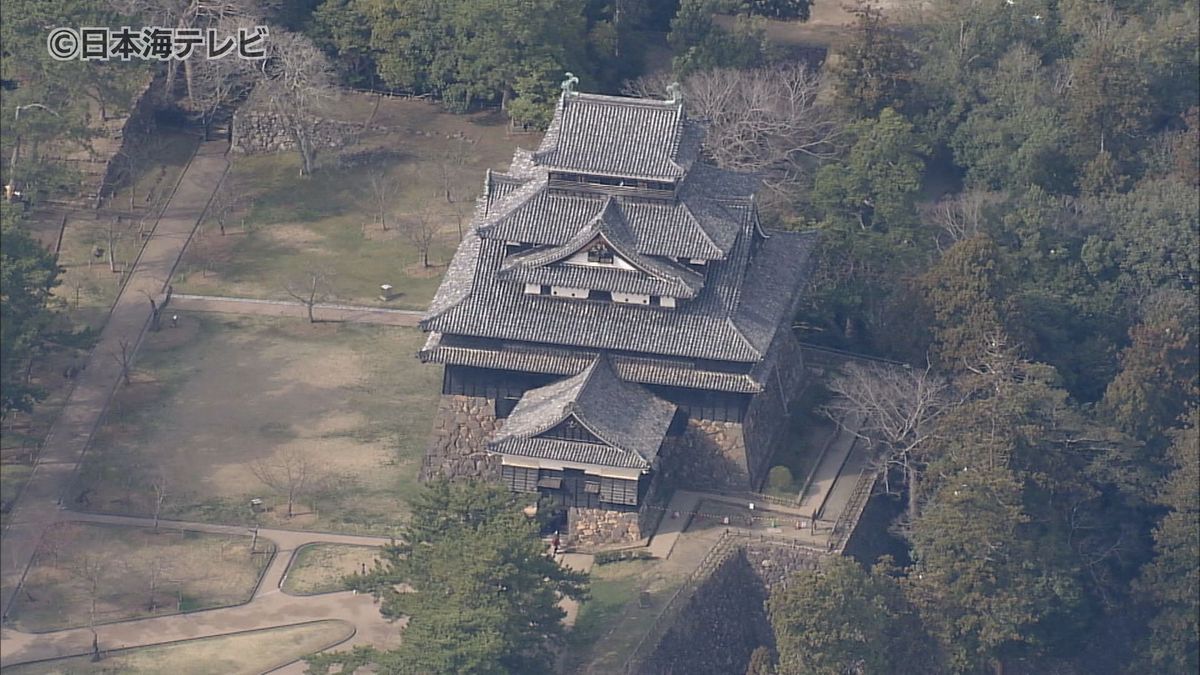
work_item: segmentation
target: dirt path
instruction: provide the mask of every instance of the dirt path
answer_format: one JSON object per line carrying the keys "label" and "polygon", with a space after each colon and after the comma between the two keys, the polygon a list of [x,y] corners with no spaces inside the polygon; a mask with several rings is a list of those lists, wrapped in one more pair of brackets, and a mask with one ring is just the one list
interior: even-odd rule
{"label": "dirt path", "polygon": [[166,283],[227,168],[226,142],[202,144],[153,230],[86,363],[59,416],[47,436],[31,475],[12,507],[9,523],[3,533],[3,553],[0,557],[0,617],[6,616],[16,591],[30,563],[43,529],[60,518],[59,499],[74,473],[121,377],[122,367],[118,357],[124,351],[131,359],[147,327],[151,313],[150,298],[161,304]]}
{"label": "dirt path", "polygon": [[[306,305],[301,302],[232,297],[176,294],[171,299],[168,315],[174,311],[196,311],[250,315],[304,318],[308,317]],[[325,303],[316,303],[314,307],[314,316],[317,321],[327,321],[376,324],[413,327],[417,326],[422,315],[421,311]]]}
{"label": "dirt path", "polygon": [[[378,546],[390,542],[388,538],[261,528],[258,532],[260,537],[275,544],[277,552],[250,601],[238,606],[107,624],[96,628],[101,649],[111,650],[228,634],[318,619],[343,619],[353,624],[357,631],[349,641],[338,645],[338,649],[369,644],[385,648],[398,642],[403,621],[392,622],[383,618],[371,596],[344,592],[307,596],[293,596],[280,591],[295,551],[304,545],[318,543]],[[0,649],[6,665],[89,653],[93,634],[87,627],[40,634],[26,633],[10,629],[0,630]],[[153,519],[147,518],[68,512],[61,512],[59,521],[81,522],[140,527],[152,527]],[[242,526],[161,520],[158,527],[163,528],[245,536],[253,530]]]}

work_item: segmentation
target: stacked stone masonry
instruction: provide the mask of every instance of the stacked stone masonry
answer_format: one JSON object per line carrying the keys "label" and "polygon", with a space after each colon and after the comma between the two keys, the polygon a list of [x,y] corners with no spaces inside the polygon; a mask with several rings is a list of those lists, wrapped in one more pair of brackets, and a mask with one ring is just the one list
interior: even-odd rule
{"label": "stacked stone masonry", "polygon": [[[292,135],[278,117],[266,111],[252,109],[239,111],[234,115],[231,146],[234,151],[245,154],[263,154],[294,150],[296,146]],[[361,126],[352,123],[322,119],[313,119],[308,121],[315,147],[323,149],[340,148],[352,144]]]}
{"label": "stacked stone masonry", "polygon": [[774,649],[775,637],[768,617],[767,602],[771,588],[784,583],[796,571],[815,568],[819,563],[821,554],[792,546],[773,544],[764,540],[741,543],[708,577],[698,584],[673,623],[644,662],[634,664],[632,672],[644,675],[666,675],[674,673],[717,674],[746,672],[752,651],[762,646]]}
{"label": "stacked stone masonry", "polygon": [[424,481],[439,477],[450,478],[476,478],[499,479],[499,459],[488,456],[485,450],[487,440],[504,422],[495,418],[495,402],[490,398],[459,395],[443,395],[440,400],[433,427],[432,436],[423,460],[420,479]]}
{"label": "stacked stone masonry", "polygon": [[635,543],[642,538],[640,513],[636,511],[622,512],[599,508],[589,508],[571,507],[568,511],[568,524],[570,532],[567,540],[570,545],[581,550],[589,550],[603,547]]}
{"label": "stacked stone masonry", "polygon": [[696,675],[725,675],[733,673],[745,673],[752,651],[760,645],[774,646],[773,635],[766,611],[767,589],[744,554],[740,550],[729,557],[692,593],[671,628],[667,630],[650,656],[635,667],[634,672],[646,675],[685,673]]}

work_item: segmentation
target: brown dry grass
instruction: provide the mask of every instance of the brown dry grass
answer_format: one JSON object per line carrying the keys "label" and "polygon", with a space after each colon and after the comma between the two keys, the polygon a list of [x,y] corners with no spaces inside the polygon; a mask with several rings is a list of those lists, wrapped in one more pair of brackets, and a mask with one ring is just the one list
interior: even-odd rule
{"label": "brown dry grass", "polygon": [[[199,314],[180,317],[200,325],[192,342],[160,350],[157,341],[175,339],[171,328],[149,334],[133,385],[119,389],[109,417],[86,456],[80,480],[72,494],[78,508],[143,515],[154,512],[153,486],[159,474],[165,475],[169,494],[162,512],[174,518],[220,522],[255,522],[247,502],[261,497],[269,509],[256,515],[260,525],[390,534],[405,512],[404,499],[412,491],[440,388],[440,368],[418,364],[414,356],[424,338],[416,329]],[[300,497],[293,517],[287,519],[285,498],[262,483],[251,468],[257,463],[275,463],[288,456],[307,458],[321,476],[320,488]]]}
{"label": "brown dry grass", "polygon": [[[536,146],[537,135],[509,135],[507,122],[498,114],[453,115],[426,101],[383,99],[375,112],[370,127],[343,155],[362,158],[340,167],[334,152],[323,153],[324,167],[311,177],[298,178],[295,153],[237,157],[227,179],[245,203],[223,238],[211,222],[189,247],[174,282],[177,290],[195,293],[286,299],[285,284],[314,270],[327,271],[332,295],[343,302],[378,304],[379,284],[391,283],[397,296],[388,305],[422,310],[430,301],[461,234],[468,224],[487,169],[506,168],[516,146]],[[421,213],[432,220],[438,232],[430,252],[431,267],[423,267],[419,253],[403,235],[398,223]],[[392,200],[386,232],[379,224],[366,181],[381,174],[398,186]],[[376,97],[350,93],[339,102],[333,113],[341,120],[361,124],[372,116]]]}
{"label": "brown dry grass", "polygon": [[311,595],[347,589],[342,579],[348,575],[372,569],[379,554],[379,548],[373,547],[318,543],[304,546],[296,553],[295,558],[288,569],[282,588],[284,592],[296,595]]}
{"label": "brown dry grass", "polygon": [[[273,545],[260,539],[255,555],[250,552],[251,538],[164,529],[136,528],[65,522],[48,528],[11,611],[15,624],[23,630],[38,632],[90,625],[92,618],[92,599],[96,599],[95,623],[101,623],[231,605],[248,600],[270,558]],[[150,586],[152,578],[156,587],[152,599]],[[91,591],[94,577],[96,592]]]}
{"label": "brown dry grass", "polygon": [[48,675],[54,674],[95,675],[115,673],[142,674],[172,673],[176,675],[256,675],[337,644],[352,636],[355,628],[345,621],[327,620],[157,646],[130,649],[109,653],[101,662],[93,663],[88,655],[3,668],[5,675]]}

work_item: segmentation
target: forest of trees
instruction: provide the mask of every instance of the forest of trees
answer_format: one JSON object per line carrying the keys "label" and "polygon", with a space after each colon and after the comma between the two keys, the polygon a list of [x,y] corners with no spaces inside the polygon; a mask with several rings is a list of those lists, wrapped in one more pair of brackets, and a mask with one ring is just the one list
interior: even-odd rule
{"label": "forest of trees", "polygon": [[[692,114],[710,119],[711,160],[764,176],[763,213],[775,226],[824,232],[813,287],[795,325],[803,340],[910,363],[910,373],[853,368],[827,383],[845,405],[858,405],[889,460],[888,475],[902,514],[893,528],[905,554],[865,566],[846,559],[807,573],[770,599],[778,649],[755,668],[784,673],[934,672],[1193,673],[1200,669],[1200,305],[1200,44],[1197,0],[931,0],[888,11],[858,3],[854,23],[823,65],[796,62],[765,38],[765,19],[806,19],[808,0],[310,0],[268,8],[268,16],[307,36],[328,55],[340,83],[431,94],[453,111],[500,105],[518,124],[544,126],[564,70],[580,75],[585,90],[661,95],[664,82],[680,79]],[[583,580],[555,571],[537,549],[536,534],[500,495],[437,487],[423,497],[405,540],[359,587],[382,595],[385,613],[415,616],[401,652],[358,656],[389,663],[415,659],[433,672],[489,666],[471,672],[536,672],[550,667],[540,642],[557,634],[546,602],[556,590],[579,596]],[[39,162],[38,145],[87,136],[85,109],[66,104],[86,77],[88,94],[118,106],[136,78],[115,62],[87,71],[45,59],[41,26],[113,23],[112,2],[6,2],[4,40],[4,61],[4,170],[43,190],[60,189],[72,179],[60,166]],[[37,394],[21,388],[18,374],[36,347],[56,269],[4,206],[3,366],[5,410],[29,407]],[[479,551],[509,566],[526,593],[480,596]],[[640,80],[652,34],[671,49],[670,74]],[[906,418],[899,427],[855,393],[881,387]],[[419,588],[446,585],[445,599],[394,592],[400,579]],[[140,9],[205,3],[160,1]],[[479,641],[446,641],[466,630]]]}
{"label": "forest of trees", "polygon": [[[860,409],[876,416],[875,438],[893,452],[905,513],[896,525],[909,559],[866,570],[841,564],[813,574],[772,599],[780,673],[913,672],[910,661],[884,657],[922,643],[920,672],[1197,672],[1200,651],[1200,483],[1197,478],[1200,233],[1197,2],[1105,2],[937,2],[902,22],[860,5],[851,38],[826,69],[845,131],[838,157],[817,163],[781,211],[781,221],[826,232],[816,291],[799,319],[805,339],[913,363],[909,382],[888,382],[886,373],[852,372],[831,383],[838,393],[888,385],[913,425],[888,432],[888,419],[862,396]],[[814,614],[814,601],[828,593],[845,593],[848,601]]]}

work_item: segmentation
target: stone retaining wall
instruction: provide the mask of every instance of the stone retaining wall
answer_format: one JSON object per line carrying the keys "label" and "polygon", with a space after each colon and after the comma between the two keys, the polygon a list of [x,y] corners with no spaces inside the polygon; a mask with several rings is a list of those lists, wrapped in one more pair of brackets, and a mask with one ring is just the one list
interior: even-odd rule
{"label": "stone retaining wall", "polygon": [[667,439],[663,462],[664,481],[676,488],[746,490],[748,483],[748,476],[746,468],[746,452],[741,423],[725,422],[691,418],[682,434]]}
{"label": "stone retaining wall", "polygon": [[488,457],[485,450],[487,438],[503,424],[503,420],[497,420],[494,413],[494,401],[488,398],[459,395],[441,395],[429,445],[424,457],[419,480],[426,481],[436,477],[455,478],[479,478],[498,479],[500,462],[498,457]]}
{"label": "stone retaining wall", "polygon": [[[242,108],[235,113],[232,124],[231,150],[244,154],[264,154],[295,150],[296,146],[294,139],[276,115],[264,110]],[[317,149],[341,148],[354,143],[361,126],[353,123],[323,119],[313,119],[308,121]]]}
{"label": "stone retaining wall", "polygon": [[635,543],[643,538],[641,526],[641,514],[637,511],[621,512],[598,508],[570,507],[568,511],[568,529],[567,540],[573,547],[583,550],[588,550],[600,547]]}
{"label": "stone retaining wall", "polygon": [[757,646],[774,644],[773,634],[766,613],[767,588],[756,574],[752,564],[741,551],[731,555],[692,593],[674,623],[648,658],[638,666],[634,672],[647,675],[654,674],[687,673],[695,675],[724,675],[745,673],[751,654]]}
{"label": "stone retaining wall", "polygon": [[823,554],[795,547],[756,540],[734,543],[736,549],[697,586],[648,658],[634,668],[632,672],[647,675],[682,673],[717,674],[746,672],[752,652],[759,647],[774,649],[775,637],[769,621],[767,602],[771,588],[783,582],[795,571],[818,566]]}

